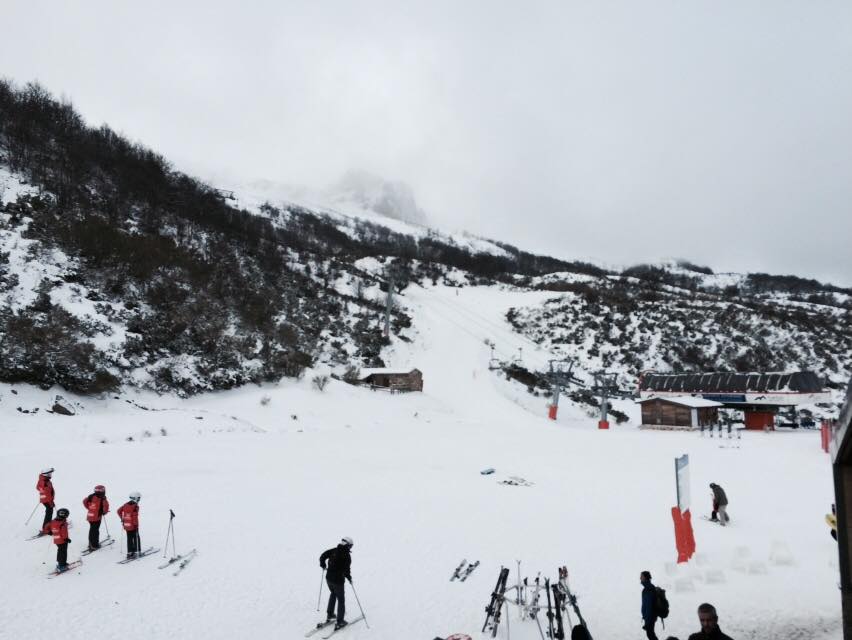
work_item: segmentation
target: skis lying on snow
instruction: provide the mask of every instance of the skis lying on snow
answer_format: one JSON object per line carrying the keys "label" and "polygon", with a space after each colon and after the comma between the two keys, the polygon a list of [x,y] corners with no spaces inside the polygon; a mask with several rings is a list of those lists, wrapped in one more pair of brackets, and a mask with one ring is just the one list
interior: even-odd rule
{"label": "skis lying on snow", "polygon": [[463,559],[454,571],[449,581],[453,581],[456,579],[460,578],[461,572],[467,563],[466,559]]}
{"label": "skis lying on snow", "polygon": [[117,562],[119,564],[126,564],[133,561],[146,557],[155,553],[159,552],[159,548],[150,547],[142,552],[137,552],[135,556],[123,559]]}
{"label": "skis lying on snow", "polygon": [[461,574],[460,581],[465,581],[473,572],[479,565],[480,563],[479,561],[475,561],[474,563],[465,568],[464,572]]}
{"label": "skis lying on snow", "polygon": [[158,565],[158,569],[164,569],[169,567],[176,563],[181,561],[192,556],[197,553],[197,549],[193,549],[185,554],[179,554],[176,556],[171,558],[165,563],[159,566]]}
{"label": "skis lying on snow", "polygon": [[78,560],[67,564],[66,569],[60,571],[57,569],[46,575],[50,579],[63,574],[68,573],[72,570],[82,565],[82,560]]}
{"label": "skis lying on snow", "polygon": [[99,543],[99,547],[94,549],[90,548],[86,549],[81,552],[81,556],[89,555],[93,553],[103,547],[110,546],[115,543],[115,539],[108,537]]}
{"label": "skis lying on snow", "polygon": [[172,575],[175,576],[179,575],[188,565],[196,556],[197,552],[194,548],[192,551],[185,555],[178,565],[176,569]]}
{"label": "skis lying on snow", "polygon": [[454,571],[450,579],[451,582],[459,578],[459,581],[463,581],[467,579],[474,570],[479,566],[480,562],[476,561],[470,564],[464,559]]}
{"label": "skis lying on snow", "polygon": [[363,616],[358,616],[350,621],[344,627],[338,628],[334,627],[330,632],[322,636],[324,640],[329,638],[333,636],[336,632],[346,630],[354,624],[364,619]]}

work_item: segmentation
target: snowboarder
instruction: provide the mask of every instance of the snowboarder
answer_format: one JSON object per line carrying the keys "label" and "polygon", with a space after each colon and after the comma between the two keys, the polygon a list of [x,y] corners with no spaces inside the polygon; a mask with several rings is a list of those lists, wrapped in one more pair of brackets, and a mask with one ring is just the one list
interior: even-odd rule
{"label": "snowboarder", "polygon": [[718,625],[718,617],[714,606],[708,603],[703,603],[698,608],[698,615],[701,626],[701,631],[690,635],[688,640],[733,640],[721,631]]}
{"label": "snowboarder", "polygon": [[647,640],[659,640],[655,633],[655,625],[657,620],[656,603],[656,590],[651,581],[652,577],[649,571],[642,571],[640,574],[640,582],[643,586],[642,595],[641,613],[643,621],[643,628],[646,632]]}
{"label": "snowboarder", "polygon": [[351,551],[354,545],[353,539],[344,536],[336,547],[325,551],[319,558],[320,566],[327,571],[326,580],[330,593],[327,609],[327,623],[335,619],[335,602],[337,606],[337,612],[335,629],[340,629],[348,624],[345,618],[345,585],[344,580],[352,581],[350,569],[351,565]]}
{"label": "snowboarder", "polygon": [[127,559],[135,558],[140,549],[139,530],[139,506],[138,504],[141,499],[141,493],[134,491],[129,496],[129,501],[123,505],[117,510],[117,514],[120,518],[124,529],[127,535]]}
{"label": "snowboarder", "polygon": [[86,497],[83,501],[83,505],[87,510],[87,520],[90,524],[89,535],[89,550],[95,550],[100,548],[100,539],[99,532],[102,516],[109,512],[109,503],[105,495],[105,487],[102,485],[95,485],[93,493]]}
{"label": "snowboarder", "polygon": [[[730,519],[726,512],[728,501],[724,489],[719,485],[714,483],[710,483],[710,487],[713,493],[713,510],[711,516],[711,520],[719,522],[724,527]],[[717,519],[717,512],[719,517]]]}
{"label": "snowboarder", "polygon": [[54,468],[50,467],[42,470],[39,476],[36,487],[39,492],[40,502],[45,508],[45,515],[41,531],[42,534],[49,534],[48,524],[53,520],[53,514],[55,494],[51,479]]}
{"label": "snowboarder", "polygon": [[57,510],[57,517],[51,520],[47,525],[47,529],[53,536],[53,541],[57,546],[57,572],[64,572],[67,568],[67,550],[68,544],[71,540],[68,536],[67,518],[69,514],[69,510],[65,508],[61,508]]}

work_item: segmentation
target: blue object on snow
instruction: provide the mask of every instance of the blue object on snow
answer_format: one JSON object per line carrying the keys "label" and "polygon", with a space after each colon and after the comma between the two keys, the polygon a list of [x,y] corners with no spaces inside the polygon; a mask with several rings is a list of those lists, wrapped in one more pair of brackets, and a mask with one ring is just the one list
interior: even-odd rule
{"label": "blue object on snow", "polygon": [[496,469],[492,468],[488,468],[481,471],[480,470],[481,475],[489,475],[494,473]]}

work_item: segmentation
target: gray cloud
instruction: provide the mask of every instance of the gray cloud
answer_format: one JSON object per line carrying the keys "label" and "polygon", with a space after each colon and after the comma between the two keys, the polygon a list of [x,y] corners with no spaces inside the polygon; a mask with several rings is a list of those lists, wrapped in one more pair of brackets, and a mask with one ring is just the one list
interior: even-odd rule
{"label": "gray cloud", "polygon": [[4,36],[0,41],[0,73],[20,82],[37,79],[53,92],[67,94],[91,124],[104,122],[155,148],[191,173],[319,186],[332,183],[353,166],[413,185],[419,203],[444,228],[463,228],[533,250],[612,263],[626,263],[678,256],[723,269],[795,273],[851,285],[852,193],[852,5],[845,2],[542,2],[523,7],[516,2],[428,2],[272,2],[264,3],[186,2],[111,6],[86,3],[4,3]]}

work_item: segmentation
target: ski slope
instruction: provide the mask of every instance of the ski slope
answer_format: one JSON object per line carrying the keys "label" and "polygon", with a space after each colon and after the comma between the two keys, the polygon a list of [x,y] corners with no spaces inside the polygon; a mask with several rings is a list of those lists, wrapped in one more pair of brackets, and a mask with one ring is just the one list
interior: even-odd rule
{"label": "ski slope", "polygon": [[[56,393],[19,385],[0,385],[0,478],[6,515],[0,522],[0,565],[4,570],[4,596],[0,600],[0,638],[39,638],[59,630],[65,638],[299,639],[323,615],[315,611],[321,575],[317,557],[344,535],[354,537],[352,577],[370,627],[362,622],[334,636],[342,640],[415,640],[463,632],[479,638],[485,606],[502,564],[527,576],[556,577],[556,566],[567,565],[584,616],[596,640],[641,638],[639,571],[647,569],[668,592],[672,612],[659,636],[685,637],[698,630],[696,607],[707,600],[718,607],[721,628],[734,638],[841,638],[836,546],[822,520],[832,501],[831,467],[815,432],[746,433],[738,444],[681,433],[640,432],[633,423],[598,432],[595,419],[566,403],[556,423],[546,420],[545,402],[488,370],[488,338],[509,358],[521,347],[526,364],[542,367],[550,356],[511,331],[503,316],[507,308],[543,299],[549,294],[495,289],[410,286],[400,300],[414,318],[416,339],[389,347],[387,366],[417,366],[424,374],[424,393],[393,395],[332,381],[322,393],[311,387],[310,378],[180,400],[131,390],[106,399],[70,398],[79,408],[75,417],[47,414]],[[79,571],[47,581],[56,553],[49,539],[24,541],[38,526],[23,523],[37,501],[35,485],[39,468],[53,466],[58,506],[72,509],[70,560],[87,545],[83,500],[97,483],[105,484],[112,509],[106,520],[112,535],[121,534],[115,511],[133,489],[142,492],[140,518],[143,547],[164,545],[169,509],[174,509],[177,552],[198,548],[198,556],[178,577],[157,569],[163,554],[122,566],[120,543],[87,557]],[[675,502],[673,457],[690,453],[697,555],[688,566],[677,567],[670,509]],[[732,524],[727,530],[696,518],[709,510],[711,480],[728,491]],[[512,639],[540,638],[534,623],[519,621],[514,609],[510,615]],[[465,583],[448,582],[461,558],[482,563]],[[521,476],[533,486],[499,485],[508,476]],[[347,585],[347,618],[359,612]],[[495,475],[479,475],[485,467],[495,467]]]}

